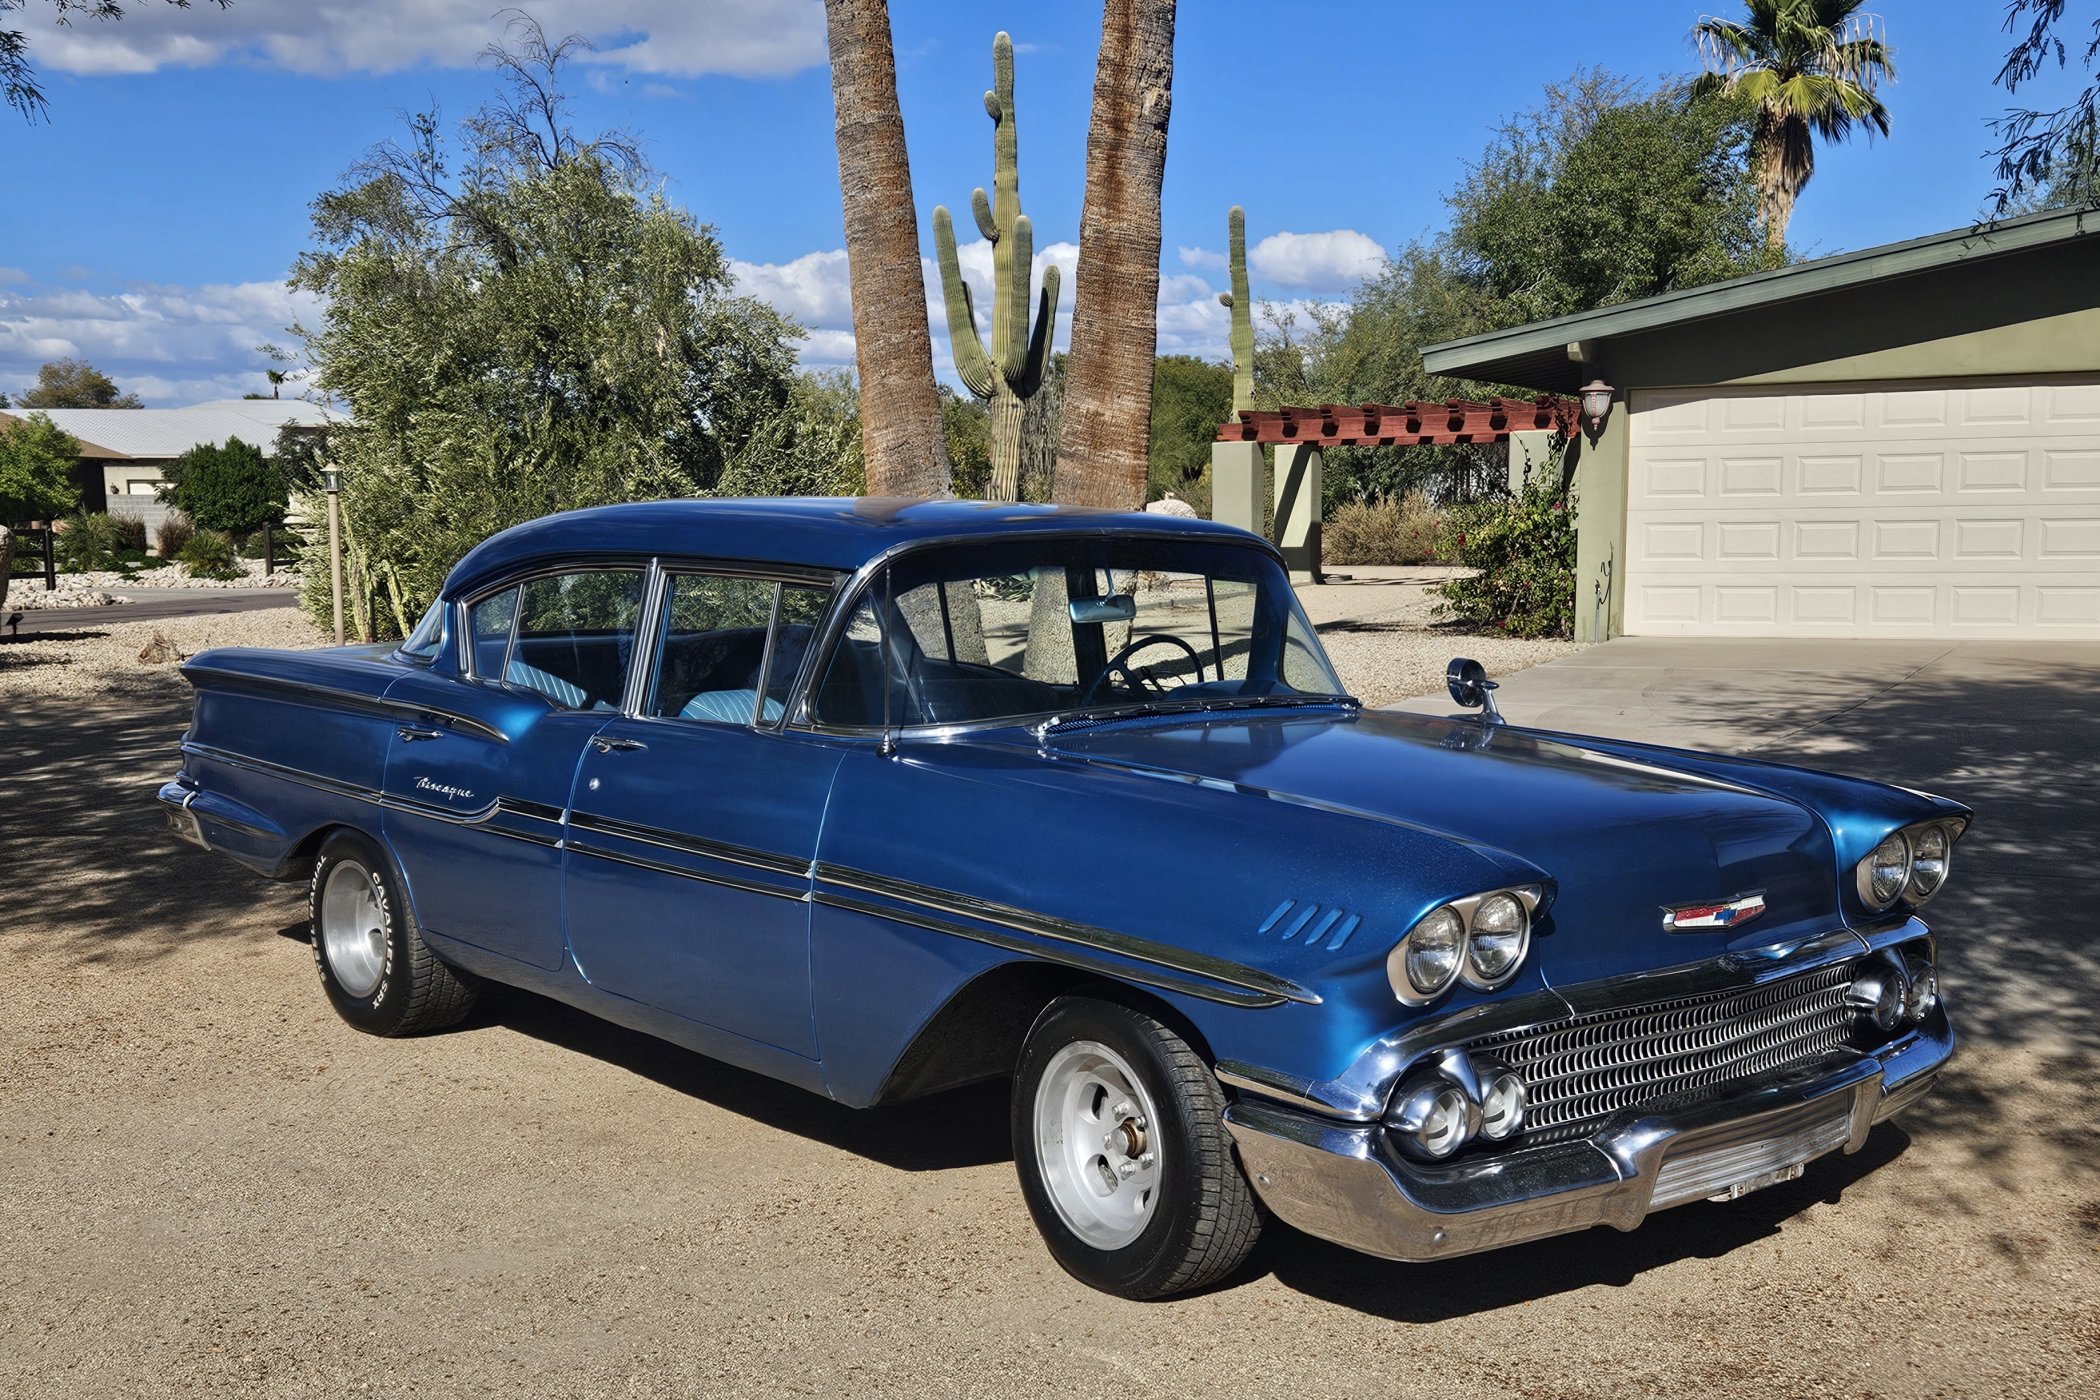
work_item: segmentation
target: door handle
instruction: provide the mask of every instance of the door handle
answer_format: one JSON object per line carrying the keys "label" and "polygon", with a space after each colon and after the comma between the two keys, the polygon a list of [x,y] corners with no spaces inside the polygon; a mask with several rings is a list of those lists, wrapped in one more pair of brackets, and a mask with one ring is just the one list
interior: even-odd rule
{"label": "door handle", "polygon": [[648,747],[644,742],[629,738],[619,738],[594,735],[589,742],[601,754],[617,751],[642,751]]}
{"label": "door handle", "polygon": [[397,727],[397,737],[404,742],[414,742],[444,738],[444,731],[438,729],[406,724]]}

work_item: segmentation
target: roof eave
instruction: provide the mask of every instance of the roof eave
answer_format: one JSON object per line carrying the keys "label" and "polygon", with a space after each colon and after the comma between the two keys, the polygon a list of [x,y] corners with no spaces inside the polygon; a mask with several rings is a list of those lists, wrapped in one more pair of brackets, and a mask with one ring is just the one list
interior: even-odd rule
{"label": "roof eave", "polygon": [[1993,258],[2086,235],[2089,221],[2100,227],[2100,212],[2075,210],[1953,231],[1831,257],[1633,302],[1425,347],[1422,353],[1423,367],[1434,375],[1495,380],[1494,366],[1566,351],[1569,345],[1695,323],[1756,307],[1810,297],[1877,280],[1901,278],[1971,259]]}

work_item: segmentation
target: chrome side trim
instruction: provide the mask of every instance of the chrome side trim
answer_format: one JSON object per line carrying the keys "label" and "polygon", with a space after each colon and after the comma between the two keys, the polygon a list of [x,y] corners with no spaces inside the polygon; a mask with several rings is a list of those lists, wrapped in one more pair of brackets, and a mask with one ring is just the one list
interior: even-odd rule
{"label": "chrome side trim", "polygon": [[392,699],[318,682],[255,675],[250,673],[199,666],[193,662],[184,665],[184,672],[211,678],[213,688],[289,695],[302,698],[325,700],[329,705],[384,719],[391,723],[420,716],[434,717],[494,742],[507,744],[510,738],[503,731],[475,717],[437,706]]}
{"label": "chrome side trim", "polygon": [[[989,901],[819,861],[811,869],[816,880],[896,901],[938,914],[993,923],[1035,939],[1047,939],[1146,964],[1177,974],[1229,986],[1256,1000],[1231,997],[1233,1005],[1275,1005],[1289,1000],[1311,1005],[1320,1003],[1319,995],[1289,980],[1235,962],[1106,929],[1085,925]],[[970,927],[943,925],[943,929],[976,939],[978,932]],[[895,911],[876,906],[871,911],[895,917]],[[1028,944],[1028,950],[1041,952],[1038,945]]]}
{"label": "chrome side trim", "polygon": [[571,829],[617,837],[684,854],[709,858],[806,881],[811,877],[811,863],[733,844],[713,841],[661,828],[580,811],[569,814]]}
{"label": "chrome side trim", "polygon": [[231,767],[288,781],[338,797],[464,827],[481,827],[493,835],[558,849],[562,844],[560,836],[490,825],[498,815],[512,816],[560,827],[563,817],[561,809],[523,799],[500,797],[478,809],[463,811],[443,808],[276,763],[237,754],[187,740],[181,746],[182,753]]}
{"label": "chrome side trim", "polygon": [[1309,1081],[1243,1062],[1224,1060],[1214,1066],[1214,1075],[1223,1086],[1317,1113],[1328,1113],[1328,1106],[1306,1092],[1313,1086]]}
{"label": "chrome side trim", "polygon": [[1235,984],[1222,985],[1178,974],[1166,965],[1154,964],[1134,969],[1075,947],[1047,946],[1036,939],[958,923],[924,912],[905,910],[842,894],[818,891],[810,896],[814,903],[902,923],[1127,981],[1228,1005],[1256,1008],[1278,1005],[1286,998]]}
{"label": "chrome side trim", "polygon": [[809,898],[805,890],[789,889],[724,874],[698,871],[688,866],[677,865],[570,839],[567,848],[573,854],[589,856],[628,866],[717,886],[799,902]]}

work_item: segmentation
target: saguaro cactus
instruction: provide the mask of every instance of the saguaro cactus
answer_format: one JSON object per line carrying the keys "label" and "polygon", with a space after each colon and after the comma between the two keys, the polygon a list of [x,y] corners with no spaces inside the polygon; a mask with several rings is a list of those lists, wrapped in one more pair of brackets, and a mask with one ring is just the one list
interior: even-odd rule
{"label": "saguaro cactus", "polygon": [[994,124],[995,182],[990,199],[981,187],[973,191],[972,207],[979,232],[994,246],[992,344],[988,354],[977,330],[971,293],[961,274],[951,214],[944,205],[933,210],[934,231],[952,349],[959,376],[972,394],[989,405],[989,450],[993,498],[1017,500],[1023,428],[1027,403],[1038,392],[1050,356],[1059,286],[1059,269],[1046,267],[1032,331],[1028,314],[1033,250],[1032,223],[1019,207],[1012,40],[1003,30],[994,40],[995,88],[985,94],[984,105]]}
{"label": "saguaro cactus", "polygon": [[1243,207],[1233,206],[1229,213],[1229,257],[1231,290],[1218,295],[1219,303],[1232,311],[1230,339],[1234,371],[1233,410],[1235,414],[1253,408],[1253,380],[1254,338],[1251,323],[1251,296],[1246,266],[1245,217]]}

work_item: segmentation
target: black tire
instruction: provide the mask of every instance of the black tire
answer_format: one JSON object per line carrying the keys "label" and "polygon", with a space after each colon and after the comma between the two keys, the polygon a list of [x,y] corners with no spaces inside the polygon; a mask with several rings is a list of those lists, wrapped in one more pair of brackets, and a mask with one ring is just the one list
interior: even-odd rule
{"label": "black tire", "polygon": [[[353,1027],[380,1036],[408,1036],[453,1025],[470,1011],[479,995],[479,980],[440,961],[425,944],[410,915],[390,862],[372,841],[358,833],[343,830],[330,837],[321,848],[309,888],[310,938],[323,987],[336,1012]],[[331,940],[324,923],[338,932]]]}
{"label": "black tire", "polygon": [[[1262,1226],[1260,1207],[1239,1167],[1223,1119],[1224,1099],[1210,1068],[1182,1037],[1159,1020],[1127,1006],[1082,996],[1053,1001],[1030,1032],[1017,1069],[1012,1102],[1012,1138],[1023,1197],[1052,1254],[1068,1273],[1094,1288],[1130,1299],[1160,1298],[1209,1285],[1234,1272],[1252,1251]],[[1114,1163],[1094,1149],[1057,1105],[1088,1100],[1088,1064],[1097,1064],[1113,1080],[1122,1066],[1135,1074],[1136,1103],[1150,1102],[1150,1116],[1112,1124],[1103,1141],[1117,1138]],[[1146,1213],[1120,1226],[1137,1232],[1127,1238],[1100,1239],[1119,1226],[1092,1221],[1097,1238],[1091,1240],[1076,1229],[1059,1201],[1073,1202],[1077,1219],[1090,1207],[1085,1191],[1106,1201],[1123,1188],[1115,1173],[1142,1160],[1132,1149],[1157,1151]],[[1096,1186],[1072,1160],[1088,1153],[1103,1185]],[[1122,1065],[1102,1061],[1090,1046],[1107,1050]],[[1052,1134],[1052,1146],[1044,1148],[1039,1130]],[[1043,1104],[1046,1076],[1055,1076]],[[1148,1180],[1134,1170],[1131,1185]]]}

